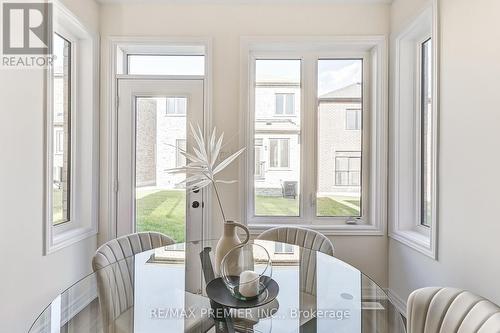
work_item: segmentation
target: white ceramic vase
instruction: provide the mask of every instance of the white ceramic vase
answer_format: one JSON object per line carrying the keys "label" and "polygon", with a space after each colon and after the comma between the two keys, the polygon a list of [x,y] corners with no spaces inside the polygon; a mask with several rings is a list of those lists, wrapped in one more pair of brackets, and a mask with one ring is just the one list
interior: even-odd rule
{"label": "white ceramic vase", "polygon": [[[248,243],[249,239],[249,232],[248,228],[244,225],[240,223],[233,221],[224,222],[223,234],[219,240],[216,247],[215,252],[215,262],[214,267],[216,276],[221,276],[221,262],[224,257],[230,250],[239,245]],[[237,227],[243,229],[246,234],[245,241],[241,242],[236,232]],[[234,265],[238,265],[238,263],[234,263]]]}

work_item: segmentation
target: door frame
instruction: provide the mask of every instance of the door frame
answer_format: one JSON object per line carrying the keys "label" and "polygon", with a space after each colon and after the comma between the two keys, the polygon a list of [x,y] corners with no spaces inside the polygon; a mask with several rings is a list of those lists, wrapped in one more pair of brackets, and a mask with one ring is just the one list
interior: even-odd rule
{"label": "door frame", "polygon": [[[188,80],[192,79],[203,80],[204,88],[204,103],[203,127],[205,138],[211,133],[212,123],[212,39],[208,37],[108,37],[108,49],[109,61],[108,74],[105,78],[108,101],[103,103],[107,108],[106,120],[107,124],[105,131],[107,165],[101,176],[105,173],[103,182],[105,189],[101,188],[101,193],[105,192],[104,201],[101,197],[100,206],[104,212],[99,216],[104,217],[104,221],[100,223],[100,244],[117,237],[117,213],[118,181],[118,79],[141,79],[152,80],[156,79],[165,80],[173,80],[177,79]],[[141,48],[145,50],[172,46],[173,45],[185,45],[203,47],[205,59],[205,76],[141,75],[128,75],[117,72],[118,54],[128,47]],[[212,200],[210,191],[203,191],[203,202],[205,207],[203,211],[203,220],[208,222],[202,228],[203,239],[210,239],[211,232]]]}

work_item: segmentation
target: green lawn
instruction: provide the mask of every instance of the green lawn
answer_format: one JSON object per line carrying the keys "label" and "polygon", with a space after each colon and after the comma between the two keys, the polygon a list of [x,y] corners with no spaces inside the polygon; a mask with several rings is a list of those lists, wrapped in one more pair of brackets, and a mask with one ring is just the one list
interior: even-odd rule
{"label": "green lawn", "polygon": [[185,238],[185,207],[186,195],[184,191],[166,190],[149,194],[137,199],[136,206],[136,215],[137,231],[157,231],[165,234],[172,238],[178,242],[183,242]]}
{"label": "green lawn", "polygon": [[[273,197],[258,195],[257,194],[255,203],[256,205],[256,215],[261,216],[299,216],[299,203],[298,199],[293,199],[278,197]],[[329,197],[318,197],[318,216],[355,216],[359,215],[359,210],[351,207],[342,203],[341,202]],[[348,202],[359,207],[359,201],[353,200],[345,200]]]}
{"label": "green lawn", "polygon": [[[329,197],[319,197],[317,200],[318,205],[317,206],[317,212],[318,216],[359,216],[359,210],[355,209]],[[348,201],[350,204],[354,202]]]}
{"label": "green lawn", "polygon": [[[184,191],[168,190],[146,192],[139,190],[136,206],[136,211],[137,231],[156,231],[161,232],[171,237],[178,242],[183,242],[185,238],[185,204],[186,196]],[[279,197],[261,196],[260,194],[256,198],[256,214],[263,216],[297,216],[299,212],[298,200]],[[340,199],[338,201],[330,197],[320,197],[318,200],[318,216],[355,216],[359,215],[359,210],[342,203]],[[359,200],[344,200],[352,205],[359,207]]]}
{"label": "green lawn", "polygon": [[52,220],[54,225],[60,224],[60,223],[64,222],[63,217],[62,196],[62,189],[53,189],[52,202]]}

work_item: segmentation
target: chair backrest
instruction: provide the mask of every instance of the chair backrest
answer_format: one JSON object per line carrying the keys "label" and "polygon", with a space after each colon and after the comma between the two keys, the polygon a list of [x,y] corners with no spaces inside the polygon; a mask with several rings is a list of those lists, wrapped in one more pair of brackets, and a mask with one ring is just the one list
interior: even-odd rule
{"label": "chair backrest", "polygon": [[407,304],[407,311],[408,333],[438,333],[442,332],[451,333],[466,333],[470,332],[481,333],[500,333],[500,307],[489,301],[470,292],[453,288],[429,287],[416,290],[409,297]]}
{"label": "chair backrest", "polygon": [[280,242],[295,245],[327,254],[333,256],[334,254],[334,248],[332,242],[324,235],[316,231],[301,227],[276,227],[263,232],[256,238],[263,240],[267,240]]}
{"label": "chair backrest", "polygon": [[324,235],[316,231],[301,227],[277,227],[268,230],[260,234],[256,239],[274,241],[300,246],[314,251],[302,251],[300,255],[300,286],[302,292],[312,295],[316,295],[316,251],[324,253],[333,257],[334,249],[332,242]]}
{"label": "chair backrest", "polygon": [[153,232],[142,232],[128,235],[109,241],[97,249],[92,261],[92,266],[97,278],[97,284],[104,332],[114,332],[114,320],[133,306],[134,262],[134,255],[145,251],[164,246],[170,245],[176,242],[164,234]]}

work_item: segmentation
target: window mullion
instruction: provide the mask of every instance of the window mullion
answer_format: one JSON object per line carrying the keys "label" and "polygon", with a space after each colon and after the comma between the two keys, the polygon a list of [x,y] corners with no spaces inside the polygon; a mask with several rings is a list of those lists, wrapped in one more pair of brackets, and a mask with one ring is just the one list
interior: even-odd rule
{"label": "window mullion", "polygon": [[309,54],[303,57],[303,80],[302,89],[303,93],[302,112],[303,123],[302,132],[302,177],[301,181],[303,185],[303,198],[302,203],[303,211],[302,216],[306,224],[312,223],[315,217],[315,209],[316,203],[315,190],[317,181],[316,176],[316,113],[315,109],[316,103],[316,65],[315,57]]}

